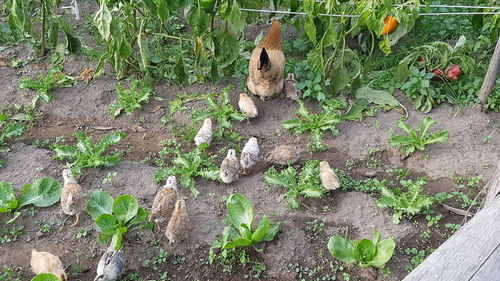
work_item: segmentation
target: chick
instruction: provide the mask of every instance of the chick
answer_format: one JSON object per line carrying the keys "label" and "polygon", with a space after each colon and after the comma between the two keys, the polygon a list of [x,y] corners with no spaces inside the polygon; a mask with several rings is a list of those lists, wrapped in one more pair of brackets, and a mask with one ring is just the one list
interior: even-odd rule
{"label": "chick", "polygon": [[196,145],[198,146],[203,143],[205,143],[210,144],[210,143],[212,139],[212,122],[210,118],[206,118],[202,126],[198,132],[194,139]]}
{"label": "chick", "polygon": [[284,81],[284,92],[287,98],[291,99],[293,101],[297,100],[297,99],[302,97],[302,92],[296,87],[297,82],[294,77],[294,73],[289,73],[287,78]]}
{"label": "chick", "polygon": [[64,169],[63,172],[64,186],[62,190],[60,199],[61,207],[64,213],[68,215],[72,216],[76,215],[76,220],[72,226],[75,226],[79,224],[79,218],[80,214],[85,208],[85,200],[83,192],[81,187],[76,181],[70,169]]}
{"label": "chick", "polygon": [[258,145],[257,140],[255,137],[251,137],[247,142],[242,150],[240,160],[240,164],[242,169],[243,169],[242,173],[247,176],[247,173],[248,169],[255,165],[258,159],[259,153],[260,153]]}
{"label": "chick", "polygon": [[265,161],[271,164],[284,166],[285,165],[291,165],[297,162],[300,158],[303,150],[295,146],[291,145],[285,145],[276,147],[273,151],[266,155]]}
{"label": "chick", "polygon": [[251,98],[245,93],[241,93],[238,105],[242,113],[245,113],[247,116],[247,123],[249,123],[249,118],[254,118],[258,116],[258,110],[255,104]]}
{"label": "chick", "polygon": [[175,176],[169,176],[164,187],[157,193],[154,199],[149,220],[155,222],[160,230],[162,224],[168,221],[174,209],[177,196],[177,182]]}
{"label": "chick", "polygon": [[274,20],[269,32],[266,36],[253,51],[249,63],[249,76],[247,80],[247,87],[254,95],[258,95],[264,100],[282,92],[284,84],[284,77],[285,57],[281,47],[281,34],[279,21]]}
{"label": "chick", "polygon": [[320,175],[320,179],[322,184],[325,189],[330,190],[334,190],[339,188],[340,186],[340,181],[337,175],[333,169],[332,169],[327,161],[321,161],[319,164]]}
{"label": "chick", "polygon": [[60,280],[65,281],[67,280],[67,276],[63,268],[61,260],[56,256],[48,252],[39,252],[35,249],[32,249],[31,256],[31,265],[32,269],[35,274],[47,273],[51,273],[57,276]]}
{"label": "chick", "polygon": [[226,157],[223,161],[220,167],[220,176],[221,180],[225,183],[230,183],[238,179],[238,171],[240,167],[239,161],[238,160],[236,156],[236,151],[233,149],[229,149],[228,153]]}
{"label": "chick", "polygon": [[186,238],[188,230],[189,222],[188,215],[187,215],[185,202],[182,198],[176,202],[174,212],[173,210],[172,216],[169,221],[166,229],[165,234],[169,241],[170,245],[180,242]]}
{"label": "chick", "polygon": [[103,255],[100,260],[98,264],[97,270],[97,274],[94,281],[113,281],[117,280],[120,276],[122,272],[124,265],[125,259],[121,250],[116,250],[109,248]]}

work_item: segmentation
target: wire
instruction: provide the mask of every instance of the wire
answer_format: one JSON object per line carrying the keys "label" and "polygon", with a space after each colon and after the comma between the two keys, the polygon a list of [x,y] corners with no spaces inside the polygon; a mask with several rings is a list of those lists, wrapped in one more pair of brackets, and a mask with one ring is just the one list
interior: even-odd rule
{"label": "wire", "polygon": [[[421,13],[418,15],[423,16],[447,15],[491,15],[500,14],[500,12],[443,12],[439,13]],[[307,15],[307,13],[303,12],[297,12],[278,10],[253,9],[244,8],[240,8],[240,11],[256,12],[265,13],[287,14],[298,15]],[[352,15],[330,14],[325,14],[320,13],[319,16],[341,17],[354,18],[361,17],[358,15]]]}
{"label": "wire", "polygon": [[[426,5],[424,4],[420,6],[423,7],[442,8],[453,8],[472,9],[491,9],[495,10],[500,9],[500,6],[489,7],[487,6],[478,6],[458,5],[448,5],[438,4],[434,4]],[[413,6],[415,5],[407,4],[393,4],[394,7],[405,6]],[[316,0],[317,3],[322,3],[326,1],[320,0]],[[351,2],[351,4],[355,4],[353,3]]]}

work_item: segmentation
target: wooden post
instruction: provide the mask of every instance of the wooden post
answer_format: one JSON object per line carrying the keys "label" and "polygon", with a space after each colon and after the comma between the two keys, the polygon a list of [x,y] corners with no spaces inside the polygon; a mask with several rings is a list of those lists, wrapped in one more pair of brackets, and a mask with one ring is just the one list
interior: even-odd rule
{"label": "wooden post", "polygon": [[500,195],[500,158],[499,160],[495,174],[489,184],[490,188],[485,203],[485,207],[480,211],[468,222],[438,248],[421,264],[402,280],[405,281],[487,281],[500,280]]}
{"label": "wooden post", "polygon": [[480,91],[478,95],[481,102],[481,105],[485,105],[489,96],[494,88],[496,80],[500,71],[500,39],[497,39],[497,44],[489,65],[488,70],[486,74]]}

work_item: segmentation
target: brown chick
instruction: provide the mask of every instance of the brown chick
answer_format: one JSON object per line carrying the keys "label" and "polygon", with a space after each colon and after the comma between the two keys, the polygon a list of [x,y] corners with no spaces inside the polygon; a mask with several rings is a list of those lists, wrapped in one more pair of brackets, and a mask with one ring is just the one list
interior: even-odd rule
{"label": "brown chick", "polygon": [[64,213],[68,215],[72,216],[76,215],[76,220],[72,226],[75,226],[79,224],[79,218],[80,214],[85,208],[85,200],[83,192],[81,187],[76,181],[70,169],[64,169],[63,172],[64,186],[62,190],[60,199],[61,207]]}
{"label": "brown chick", "polygon": [[169,241],[170,245],[175,244],[173,243],[178,243],[185,239],[187,235],[189,226],[189,221],[186,209],[185,201],[182,198],[175,203],[175,208],[169,221],[166,229],[165,234]]}
{"label": "brown chick", "polygon": [[282,92],[284,83],[284,77],[285,57],[281,47],[281,34],[279,21],[274,20],[268,34],[253,51],[249,63],[249,76],[247,80],[247,88],[255,95],[257,95],[264,100]]}
{"label": "brown chick", "polygon": [[240,158],[240,163],[242,170],[242,174],[247,175],[248,173],[248,169],[252,167],[257,163],[259,156],[260,151],[259,148],[257,138],[253,137],[251,137],[245,145],[242,150]]}
{"label": "brown chick", "polygon": [[289,73],[287,78],[284,81],[284,92],[287,98],[292,99],[290,100],[294,101],[302,97],[302,92],[296,87],[297,82],[294,77],[294,73]]}
{"label": "brown chick", "polygon": [[249,118],[254,118],[258,116],[258,110],[255,104],[251,98],[245,93],[241,93],[238,105],[242,113],[245,113],[247,116],[247,123],[249,123]]}
{"label": "brown chick", "polygon": [[63,268],[61,260],[56,256],[48,252],[39,252],[35,249],[32,249],[31,258],[31,265],[32,269],[35,274],[47,273],[51,273],[57,276],[60,280],[65,281],[67,280],[67,276]]}
{"label": "brown chick", "polygon": [[340,186],[340,181],[337,175],[333,169],[332,169],[327,161],[321,161],[319,164],[320,175],[320,179],[322,184],[325,189],[330,190],[334,190],[339,188]]}
{"label": "brown chick", "polygon": [[175,176],[169,176],[164,187],[157,193],[154,199],[149,220],[153,222],[154,220],[159,230],[161,226],[168,221],[174,209],[177,196],[177,182]]}
{"label": "brown chick", "polygon": [[303,150],[298,147],[291,145],[285,145],[276,147],[273,151],[266,155],[265,160],[271,164],[284,166],[285,165],[291,165],[297,162],[300,158]]}
{"label": "brown chick", "polygon": [[221,164],[220,169],[220,177],[223,183],[230,183],[238,179],[238,171],[240,167],[240,166],[239,162],[236,156],[236,151],[233,149],[229,149],[226,157]]}

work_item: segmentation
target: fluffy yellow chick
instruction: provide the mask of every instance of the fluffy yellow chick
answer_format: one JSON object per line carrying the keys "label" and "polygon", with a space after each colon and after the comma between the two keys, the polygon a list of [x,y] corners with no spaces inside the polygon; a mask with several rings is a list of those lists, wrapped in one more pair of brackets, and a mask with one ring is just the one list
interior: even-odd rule
{"label": "fluffy yellow chick", "polygon": [[241,93],[238,105],[242,113],[245,113],[247,116],[247,123],[249,123],[249,118],[254,118],[258,116],[258,110],[256,106],[251,97],[250,97],[245,93]]}
{"label": "fluffy yellow chick", "polygon": [[266,161],[271,164],[284,166],[285,165],[291,165],[295,163],[299,160],[303,150],[298,147],[291,145],[285,145],[277,147],[266,156]]}
{"label": "fluffy yellow chick", "polygon": [[203,143],[205,143],[210,144],[210,143],[212,139],[212,121],[210,118],[206,118],[202,126],[198,132],[194,139],[196,145],[198,146]]}
{"label": "fluffy yellow chick", "polygon": [[327,161],[321,161],[319,165],[320,175],[320,179],[322,184],[325,189],[330,190],[334,190],[339,188],[340,186],[340,181],[334,170],[332,169]]}
{"label": "fluffy yellow chick", "polygon": [[226,157],[223,161],[220,167],[220,176],[221,180],[225,183],[230,183],[238,179],[238,171],[240,167],[239,162],[236,156],[236,151],[233,149],[229,149]]}
{"label": "fluffy yellow chick", "polygon": [[178,243],[185,239],[187,235],[189,226],[189,221],[186,209],[186,205],[184,200],[180,199],[175,203],[175,208],[169,221],[166,229],[165,234],[169,241],[170,245],[175,244],[173,243]]}
{"label": "fluffy yellow chick", "polygon": [[242,150],[240,160],[240,164],[243,171],[241,172],[245,175],[247,175],[248,169],[255,165],[257,162],[259,155],[260,151],[258,145],[257,139],[255,137],[251,137],[245,145],[243,149]]}
{"label": "fluffy yellow chick", "polygon": [[64,169],[63,172],[64,186],[62,190],[60,199],[61,207],[64,213],[68,215],[72,216],[76,215],[76,220],[72,226],[75,226],[79,224],[79,218],[80,214],[85,208],[85,198],[81,187],[74,178],[72,173],[70,169]]}
{"label": "fluffy yellow chick", "polygon": [[249,63],[249,76],[247,80],[247,88],[255,95],[257,95],[264,100],[282,92],[284,84],[284,77],[285,57],[281,47],[281,27],[279,21],[274,20],[269,32],[266,36],[253,51]]}
{"label": "fluffy yellow chick", "polygon": [[39,252],[35,249],[32,249],[31,258],[31,265],[32,269],[35,274],[47,273],[51,273],[57,276],[60,280],[65,281],[67,280],[67,276],[63,268],[61,260],[56,256],[48,252]]}
{"label": "fluffy yellow chick", "polygon": [[157,193],[154,199],[149,220],[155,222],[160,230],[162,224],[167,222],[171,215],[174,209],[177,196],[177,182],[175,176],[169,176],[164,187],[159,191]]}

